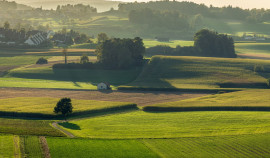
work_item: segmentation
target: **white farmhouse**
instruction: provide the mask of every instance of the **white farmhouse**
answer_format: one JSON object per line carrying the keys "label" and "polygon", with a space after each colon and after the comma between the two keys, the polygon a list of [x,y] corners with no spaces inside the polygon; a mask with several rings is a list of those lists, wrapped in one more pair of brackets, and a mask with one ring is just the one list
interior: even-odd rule
{"label": "white farmhouse", "polygon": [[25,42],[25,44],[31,45],[31,46],[35,45],[35,46],[39,45],[50,38],[50,37],[54,35],[54,32],[52,31],[48,31],[47,33],[43,32],[39,32],[29,37]]}
{"label": "white farmhouse", "polygon": [[110,90],[111,88],[109,84],[107,83],[101,82],[103,83],[99,83],[97,86],[97,89],[100,90]]}

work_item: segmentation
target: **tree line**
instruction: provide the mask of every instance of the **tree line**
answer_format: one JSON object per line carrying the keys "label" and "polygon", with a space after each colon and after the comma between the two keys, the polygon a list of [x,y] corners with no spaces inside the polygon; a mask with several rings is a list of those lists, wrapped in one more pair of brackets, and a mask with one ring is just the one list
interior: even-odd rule
{"label": "tree line", "polygon": [[179,45],[175,48],[170,47],[166,45],[160,45],[146,49],[146,55],[164,55],[185,56],[195,56],[214,57],[218,57],[233,58],[237,57],[237,56],[235,52],[234,40],[232,38],[225,34],[220,34],[214,31],[211,31],[206,29],[202,29],[195,34],[194,39],[194,46],[182,47]]}
{"label": "tree line", "polygon": [[241,20],[252,23],[258,23],[266,21],[270,21],[270,9],[244,9],[237,7],[232,7],[231,5],[222,7],[207,6],[203,4],[197,4],[193,2],[189,2],[185,1],[181,2],[175,1],[151,1],[146,3],[144,2],[140,3],[134,2],[136,3],[125,3],[119,4],[119,11],[124,12],[131,12],[134,10],[141,10],[143,13],[143,10],[147,8],[152,10],[165,12],[163,11],[176,12],[177,12],[184,15],[191,16],[197,15],[201,15],[205,17],[215,18],[232,19],[237,20]]}

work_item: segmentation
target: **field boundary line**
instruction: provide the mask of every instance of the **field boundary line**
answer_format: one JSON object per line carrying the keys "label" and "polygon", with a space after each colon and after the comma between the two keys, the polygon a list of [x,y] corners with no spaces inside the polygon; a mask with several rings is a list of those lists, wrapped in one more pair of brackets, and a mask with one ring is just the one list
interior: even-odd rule
{"label": "field boundary line", "polygon": [[40,136],[39,139],[42,149],[43,156],[46,158],[51,158],[49,147],[45,136]]}
{"label": "field boundary line", "polygon": [[20,151],[20,140],[19,136],[14,135],[13,139],[14,145],[14,157],[17,158],[21,158]]}
{"label": "field boundary line", "polygon": [[62,121],[64,122],[53,122],[51,125],[52,127],[60,131],[66,135],[71,138],[75,138],[75,136],[71,133],[61,128],[58,123],[62,123],[67,121]]}

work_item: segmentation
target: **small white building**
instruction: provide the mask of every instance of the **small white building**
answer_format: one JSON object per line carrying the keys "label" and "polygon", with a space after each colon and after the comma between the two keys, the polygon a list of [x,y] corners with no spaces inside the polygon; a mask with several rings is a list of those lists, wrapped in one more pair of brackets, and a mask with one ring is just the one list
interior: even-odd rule
{"label": "small white building", "polygon": [[111,89],[110,84],[102,82],[103,83],[99,83],[97,86],[97,89],[100,90],[110,90]]}

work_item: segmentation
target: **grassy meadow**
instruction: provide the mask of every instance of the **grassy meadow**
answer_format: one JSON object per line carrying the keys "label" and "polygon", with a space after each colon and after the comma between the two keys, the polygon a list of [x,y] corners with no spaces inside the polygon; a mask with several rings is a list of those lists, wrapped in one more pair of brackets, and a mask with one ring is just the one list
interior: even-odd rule
{"label": "grassy meadow", "polygon": [[[145,66],[142,72],[137,79],[128,85],[132,87],[139,87],[166,88],[177,88],[200,89],[230,88],[246,88],[259,87],[261,88],[266,87],[266,83],[268,75],[270,68],[269,66],[270,62],[266,60],[238,59],[215,58],[201,57],[192,57],[154,56],[150,61],[147,66]],[[255,66],[259,67],[263,69],[258,72],[254,72],[254,68]]]}
{"label": "grassy meadow", "polygon": [[[18,98],[0,99],[0,112],[12,112],[17,113],[42,114],[52,116],[56,115],[53,111],[54,108],[56,104],[59,100],[59,98],[52,98],[38,97],[34,98],[22,97],[23,98]],[[130,105],[133,103],[114,102],[104,101],[84,100],[78,100],[72,99],[73,109],[73,113],[77,113],[89,111],[95,111],[108,109],[113,108],[119,108]]]}
{"label": "grassy meadow", "polygon": [[14,157],[14,149],[13,136],[11,135],[1,135],[0,133],[0,157],[3,158],[9,158]]}
{"label": "grassy meadow", "polygon": [[[94,138],[108,138],[112,139],[131,138],[169,138],[192,137],[221,136],[230,135],[256,134],[263,133],[270,133],[270,125],[269,120],[270,112],[228,112],[224,111],[212,112],[185,112],[163,113],[151,113],[140,111],[133,112],[113,115],[102,117],[98,117],[87,119],[70,121],[70,127],[66,124],[63,128],[68,131],[79,137]],[[81,130],[71,128],[75,125]]]}
{"label": "grassy meadow", "polygon": [[256,134],[254,135],[230,136],[208,137],[192,138],[170,139],[146,139],[142,140],[146,146],[147,146],[155,152],[161,157],[167,157],[165,158],[175,157],[175,156],[184,158],[197,157],[207,158],[224,157],[270,157],[269,148],[270,145],[269,142],[270,137],[269,134]]}
{"label": "grassy meadow", "polygon": [[[102,140],[80,139],[69,139],[51,138],[47,138],[48,144],[50,148],[50,152],[52,157],[64,157],[69,158],[78,157],[82,158],[95,157],[106,157],[117,158],[121,157],[140,158],[145,158],[160,157],[155,153],[153,152],[139,140]],[[62,145],[65,144],[64,146]]]}
{"label": "grassy meadow", "polygon": [[22,151],[21,150],[22,157],[27,157],[31,158],[29,157],[38,158],[42,158],[44,157],[43,154],[39,139],[37,136],[23,136],[21,137],[20,138],[20,143]]}
{"label": "grassy meadow", "polygon": [[63,133],[55,129],[51,126],[49,125],[54,121],[50,120],[33,120],[29,119],[11,118],[2,118],[1,116],[0,121],[0,133],[12,134],[19,135],[35,135],[50,136],[54,136],[58,137],[65,136]]}

